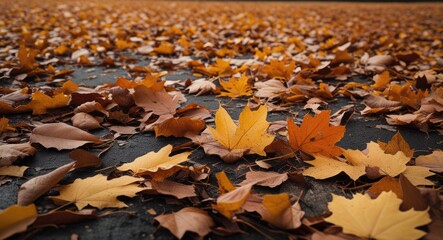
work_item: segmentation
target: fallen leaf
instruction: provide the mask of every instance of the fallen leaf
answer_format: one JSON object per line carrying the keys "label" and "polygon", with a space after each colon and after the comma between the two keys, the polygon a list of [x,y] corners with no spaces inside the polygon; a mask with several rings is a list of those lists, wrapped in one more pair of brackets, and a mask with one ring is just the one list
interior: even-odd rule
{"label": "fallen leaf", "polygon": [[138,133],[136,129],[137,129],[137,127],[129,126],[117,126],[113,125],[115,126],[110,126],[109,129],[110,130],[122,135],[133,135]]}
{"label": "fallen leaf", "polygon": [[162,122],[162,123],[154,127],[156,137],[162,136],[169,137],[169,136],[180,137],[189,136],[198,134],[205,129],[206,125],[204,121],[200,119],[192,119],[188,117],[182,117],[178,118],[171,118]]}
{"label": "fallen leaf", "polygon": [[3,117],[1,118],[0,119],[0,134],[7,131],[15,131],[16,129],[9,124],[9,119],[4,117]]}
{"label": "fallen leaf", "polygon": [[326,179],[337,175],[342,172],[346,173],[352,180],[356,181],[361,176],[365,175],[365,166],[362,164],[351,165],[353,164],[344,162],[331,158],[320,155],[314,155],[315,160],[311,161],[305,161],[313,166],[308,168],[303,171],[303,175],[312,177],[316,179]]}
{"label": "fallen leaf", "polygon": [[27,206],[23,206],[13,205],[1,211],[0,212],[0,219],[3,219],[0,222],[0,239],[5,239],[17,233],[25,231],[28,227],[30,225],[36,220],[37,216],[37,210],[35,205],[33,204]]}
{"label": "fallen leaf", "polygon": [[382,73],[378,74],[373,77],[374,82],[375,82],[371,87],[375,90],[381,91],[385,89],[391,80],[391,78],[389,72],[390,71],[383,71]]}
{"label": "fallen leaf", "polygon": [[171,157],[169,156],[173,148],[172,145],[167,145],[161,149],[157,152],[152,151],[142,156],[138,157],[133,161],[129,163],[126,163],[116,169],[122,171],[126,171],[130,170],[136,175],[141,175],[149,172],[154,173],[160,170],[168,170],[176,166],[180,163],[187,161],[189,156],[192,152],[186,152],[175,155]]}
{"label": "fallen leaf", "polygon": [[62,123],[50,123],[37,126],[32,132],[30,138],[30,143],[38,143],[42,145],[46,148],[50,148],[54,147],[58,150],[67,149],[73,149],[84,145],[88,143],[99,143],[100,139],[93,135],[78,128]]}
{"label": "fallen leaf", "polygon": [[192,197],[196,197],[195,187],[192,185],[187,185],[180,183],[172,181],[167,180],[157,181],[153,180],[150,182],[145,182],[145,185],[148,185],[148,189],[146,189],[140,192],[142,194],[161,194],[173,196],[179,199],[187,198]]}
{"label": "fallen leaf", "polygon": [[84,130],[90,130],[100,128],[102,128],[98,120],[91,115],[87,113],[81,112],[77,113],[71,118],[71,119],[73,126]]}
{"label": "fallen leaf", "polygon": [[76,212],[68,210],[62,211],[51,211],[47,213],[37,215],[37,218],[31,227],[44,227],[56,225],[61,226],[59,225],[64,225],[72,223],[80,222],[80,221],[96,219],[100,217],[96,214],[96,210],[92,209],[84,209]]}
{"label": "fallen leaf", "polygon": [[443,151],[441,150],[434,150],[431,154],[427,155],[423,155],[416,158],[415,162],[417,166],[421,166],[430,168],[433,171],[439,172],[443,172]]}
{"label": "fallen leaf", "polygon": [[269,187],[273,188],[280,185],[281,184],[288,179],[288,175],[285,173],[279,174],[281,173],[274,172],[254,171],[250,171],[246,173],[246,179],[239,184],[240,186],[250,184]]}
{"label": "fallen leaf", "polygon": [[252,91],[251,87],[248,83],[249,78],[244,74],[238,79],[233,77],[228,81],[224,81],[220,80],[220,85],[224,88],[225,92],[221,91],[220,96],[226,96],[232,98],[237,98],[243,96],[250,96],[252,95]]}
{"label": "fallen leaf", "polygon": [[96,167],[101,166],[102,162],[99,157],[98,157],[94,154],[82,149],[75,149],[68,154],[69,158],[76,162],[75,163],[74,168],[76,169],[88,167]]}
{"label": "fallen leaf", "polygon": [[325,156],[337,156],[341,154],[341,149],[335,145],[344,135],[345,127],[341,126],[330,126],[329,122],[330,118],[330,111],[323,111],[312,118],[308,113],[304,118],[300,127],[297,126],[291,118],[288,118],[288,137],[291,148],[295,151],[299,150],[309,154],[321,154]]}
{"label": "fallen leaf", "polygon": [[56,184],[62,180],[69,171],[73,169],[75,162],[71,162],[60,167],[44,175],[37,176],[29,180],[20,186],[17,198],[17,204],[23,206],[33,203],[36,199],[53,188]]}
{"label": "fallen leaf", "polygon": [[413,210],[405,211],[400,211],[401,199],[397,198],[396,194],[392,192],[382,192],[376,199],[372,199],[369,195],[358,194],[354,195],[352,199],[348,199],[333,194],[333,199],[328,204],[328,209],[332,212],[331,216],[325,219],[326,221],[337,225],[343,228],[343,233],[353,234],[362,238],[383,239],[419,239],[427,233],[415,227],[426,225],[431,222],[429,215],[427,210],[423,211],[417,211]]}
{"label": "fallen leaf", "polygon": [[384,151],[389,154],[395,154],[399,151],[403,152],[406,156],[411,158],[414,154],[414,150],[410,148],[409,144],[406,141],[400,133],[401,132],[397,132],[388,143],[386,143],[379,141],[377,142]]}
{"label": "fallen leaf", "polygon": [[[224,108],[220,106],[216,113],[215,120],[216,129],[208,126],[209,130],[213,139],[223,146],[230,152],[241,152],[251,154],[257,154],[262,156],[266,155],[264,148],[273,142],[274,136],[267,133],[266,131],[270,123],[266,122],[267,110],[265,106],[261,106],[255,111],[250,110],[249,106],[246,106],[244,110],[240,114],[239,121],[239,125],[237,126]],[[227,162],[233,162],[239,159],[242,155],[234,155],[229,156],[229,155],[223,157],[223,160]],[[207,149],[203,146],[206,152]]]}
{"label": "fallen leaf", "polygon": [[264,211],[261,214],[262,218],[273,225],[283,229],[295,229],[301,226],[302,222],[301,221],[304,215],[304,211],[302,211],[300,206],[298,202],[293,205],[292,206],[287,193],[282,193],[280,194],[268,194],[264,195],[263,200]]}
{"label": "fallen leaf", "polygon": [[33,156],[36,152],[36,149],[33,147],[28,143],[22,143],[18,144],[6,144],[0,145],[0,167],[4,166],[8,166],[18,159],[21,159],[29,156]]}
{"label": "fallen leaf", "polygon": [[141,107],[148,112],[152,112],[157,115],[174,115],[178,106],[178,99],[172,98],[169,94],[165,92],[157,91],[153,90],[142,85],[139,85],[134,88],[134,92],[133,97],[136,105]]}
{"label": "fallen leaf", "polygon": [[216,85],[211,81],[209,81],[204,78],[200,79],[197,79],[192,81],[191,85],[188,86],[187,89],[189,92],[189,94],[195,94],[198,96],[202,95],[206,93],[212,92],[216,90]]}
{"label": "fallen leaf", "polygon": [[275,99],[280,97],[281,94],[288,93],[290,90],[284,85],[282,81],[276,79],[272,79],[262,82],[255,82],[254,87],[258,90],[253,95],[259,98],[267,98],[271,100]]}
{"label": "fallen leaf", "polygon": [[33,110],[33,115],[38,115],[47,113],[47,110],[59,108],[67,106],[70,99],[70,97],[66,95],[63,94],[65,93],[60,93],[52,97],[49,96],[37,90],[36,92],[32,94],[32,98],[31,102],[26,105],[28,107]]}
{"label": "fallen leaf", "polygon": [[211,207],[215,210],[219,212],[226,217],[230,219],[232,218],[235,213],[240,212],[241,212],[241,208],[246,201],[251,192],[252,184],[248,184],[243,186],[242,186],[231,191],[223,194],[218,197],[215,204]]}
{"label": "fallen leaf", "polygon": [[220,194],[224,194],[231,191],[235,190],[236,188],[229,179],[224,171],[223,171],[216,173],[216,178],[218,183],[219,189],[218,187],[219,191]]}
{"label": "fallen leaf", "polygon": [[23,177],[24,173],[28,168],[29,167],[23,166],[2,166],[4,167],[0,167],[0,176],[10,176],[19,177]]}
{"label": "fallen leaf", "polygon": [[107,207],[120,208],[127,207],[127,205],[116,198],[119,196],[135,197],[136,193],[142,191],[144,188],[140,188],[136,182],[144,180],[142,179],[128,176],[124,176],[110,180],[107,180],[106,176],[99,174],[92,177],[81,179],[77,179],[71,184],[64,186],[60,189],[60,195],[49,197],[58,205],[60,205],[72,202],[76,205],[79,211],[88,205],[102,209]]}
{"label": "fallen leaf", "polygon": [[211,217],[204,211],[200,209],[193,207],[186,207],[175,213],[161,215],[154,218],[154,220],[158,221],[162,227],[167,228],[173,235],[179,239],[182,239],[187,231],[195,233],[202,237],[206,236],[207,234],[211,232],[211,227],[215,225]]}
{"label": "fallen leaf", "polygon": [[430,168],[419,166],[407,166],[405,172],[404,170],[403,174],[412,184],[416,186],[423,185],[434,185],[434,183],[426,178],[434,175],[435,174],[430,171]]}

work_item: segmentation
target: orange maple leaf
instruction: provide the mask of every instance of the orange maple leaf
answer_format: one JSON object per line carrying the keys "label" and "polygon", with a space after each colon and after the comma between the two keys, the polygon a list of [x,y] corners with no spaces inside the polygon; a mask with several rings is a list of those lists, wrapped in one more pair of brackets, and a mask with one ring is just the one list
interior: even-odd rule
{"label": "orange maple leaf", "polygon": [[48,109],[54,109],[64,107],[68,105],[70,98],[70,97],[61,93],[58,94],[53,97],[51,97],[45,94],[38,90],[36,92],[32,94],[32,100],[26,106],[32,109],[33,111],[32,115],[37,115],[44,114],[46,113]]}
{"label": "orange maple leaf", "polygon": [[288,117],[288,137],[291,148],[295,151],[301,150],[300,151],[310,154],[321,154],[325,156],[337,156],[341,154],[342,149],[334,145],[344,136],[345,126],[330,126],[329,122],[330,118],[330,112],[328,109],[327,111],[323,111],[313,117],[308,114],[304,117],[303,121],[300,127],[296,125],[292,119]]}
{"label": "orange maple leaf", "polygon": [[269,65],[265,65],[261,70],[262,72],[267,74],[269,78],[273,78],[282,79],[288,81],[291,77],[295,68],[295,62],[293,61],[289,62],[288,66],[286,66],[286,61],[271,60]]}

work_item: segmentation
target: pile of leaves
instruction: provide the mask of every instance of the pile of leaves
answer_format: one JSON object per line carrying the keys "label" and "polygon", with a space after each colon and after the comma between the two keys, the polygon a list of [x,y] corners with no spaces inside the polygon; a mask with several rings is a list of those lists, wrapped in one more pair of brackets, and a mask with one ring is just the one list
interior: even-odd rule
{"label": "pile of leaves", "polygon": [[[47,227],[109,216],[117,212],[97,210],[128,207],[120,197],[146,196],[180,202],[182,208],[175,212],[159,214],[151,210],[155,224],[169,230],[175,237],[240,234],[246,228],[255,230],[266,237],[271,233],[314,239],[332,237],[340,239],[357,237],[379,239],[422,238],[434,239],[441,235],[443,221],[441,184],[443,151],[438,148],[424,154],[413,150],[399,132],[388,142],[368,140],[366,149],[343,149],[336,144],[345,136],[346,122],[368,115],[382,115],[387,121],[386,129],[395,129],[394,125],[405,125],[423,132],[442,135],[443,131],[443,79],[442,6],[438,4],[408,5],[339,4],[332,6],[321,4],[285,4],[157,3],[108,1],[104,2],[17,1],[13,3],[1,3],[0,32],[0,70],[2,85],[0,89],[0,135],[0,185],[8,185],[17,178],[26,177],[26,162],[40,151],[61,151],[73,160],[45,174],[34,176],[21,185],[17,195],[17,204],[0,211],[0,238],[31,235]],[[288,180],[308,192],[312,179],[338,179],[345,191],[341,196],[333,194],[327,211],[319,216],[306,216],[303,207],[304,195],[272,190]],[[102,159],[118,142],[127,141],[136,134],[146,134],[176,142],[121,164],[100,169]],[[209,95],[242,101],[239,119],[234,121],[222,103],[214,113],[203,104],[187,101],[193,95]],[[90,86],[73,76],[77,70],[124,70],[126,74],[102,84]],[[197,152],[215,156],[226,164],[248,163],[245,180],[233,179],[223,171],[212,172],[217,163],[194,158]],[[329,106],[339,98],[354,102],[333,112]],[[288,115],[286,120],[268,122],[268,112],[279,112]],[[54,206],[37,211],[38,202],[49,198]],[[171,75],[182,72],[188,74],[180,80],[172,80]],[[298,118],[299,112],[313,112]],[[80,172],[90,174],[80,179]],[[67,178],[76,179],[64,185]]]}

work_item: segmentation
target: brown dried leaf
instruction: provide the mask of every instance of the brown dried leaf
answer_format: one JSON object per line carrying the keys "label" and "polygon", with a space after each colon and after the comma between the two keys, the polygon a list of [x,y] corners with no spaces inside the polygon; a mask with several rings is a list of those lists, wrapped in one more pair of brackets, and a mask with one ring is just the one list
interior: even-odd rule
{"label": "brown dried leaf", "polygon": [[23,143],[19,144],[8,144],[0,145],[0,167],[3,166],[7,166],[12,165],[12,163],[18,159],[21,159],[29,156],[33,156],[36,152],[36,149],[29,144],[31,143]]}
{"label": "brown dried leaf", "polygon": [[210,229],[214,224],[212,218],[204,211],[200,209],[192,207],[186,207],[175,213],[161,215],[154,218],[154,220],[158,221],[162,227],[167,228],[173,235],[179,239],[182,239],[187,231],[196,233],[201,237],[205,236],[212,231]]}
{"label": "brown dried leaf", "polygon": [[269,187],[273,188],[280,185],[281,184],[288,179],[288,175],[285,173],[282,174],[275,172],[253,171],[250,171],[246,173],[246,179],[239,184],[239,185],[243,186],[244,185],[250,184]]}
{"label": "brown dried leaf", "polygon": [[73,149],[84,145],[88,143],[99,143],[100,139],[93,135],[78,128],[62,123],[51,123],[47,124],[44,124],[37,127],[32,131],[30,138],[30,143],[38,143],[42,145],[46,148],[54,147],[58,150],[67,149]]}
{"label": "brown dried leaf", "polygon": [[154,127],[156,137],[162,136],[169,137],[169,136],[180,137],[197,135],[207,127],[204,121],[200,119],[193,119],[186,117],[181,117],[179,118],[171,118]]}
{"label": "brown dried leaf", "polygon": [[100,128],[102,128],[98,120],[91,115],[87,113],[83,112],[78,112],[80,113],[76,113],[71,119],[73,126],[84,130],[90,130]]}

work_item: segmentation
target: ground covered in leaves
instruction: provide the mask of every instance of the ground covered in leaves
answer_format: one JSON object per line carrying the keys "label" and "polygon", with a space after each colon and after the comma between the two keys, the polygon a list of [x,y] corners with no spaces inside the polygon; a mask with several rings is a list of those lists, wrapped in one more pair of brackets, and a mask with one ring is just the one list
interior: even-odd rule
{"label": "ground covered in leaves", "polygon": [[443,27],[442,4],[228,3],[118,1],[2,1],[0,5],[0,138],[0,238],[71,239],[100,239],[227,238],[353,239],[357,237],[375,239],[438,239],[442,234],[443,218],[441,189],[443,165],[442,140],[443,112]]}

